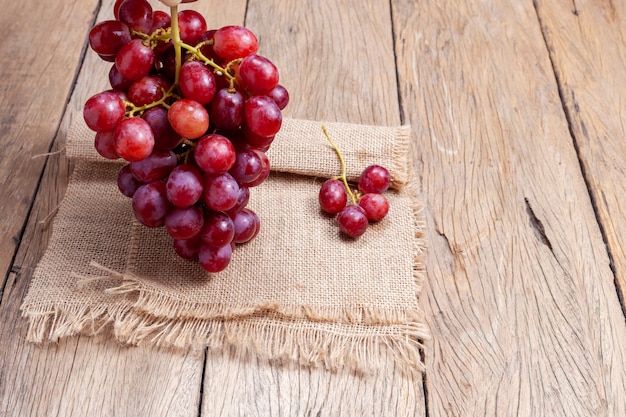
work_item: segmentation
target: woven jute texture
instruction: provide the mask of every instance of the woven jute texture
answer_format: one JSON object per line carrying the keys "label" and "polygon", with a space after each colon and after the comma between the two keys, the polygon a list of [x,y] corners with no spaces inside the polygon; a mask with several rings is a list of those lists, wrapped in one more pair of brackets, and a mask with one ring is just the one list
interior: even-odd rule
{"label": "woven jute texture", "polygon": [[67,154],[77,161],[65,197],[56,216],[48,248],[38,266],[21,309],[30,322],[28,338],[35,343],[78,334],[93,334],[110,330],[123,343],[167,346],[184,349],[207,346],[212,350],[239,349],[247,353],[301,365],[323,366],[329,369],[344,367],[363,371],[375,369],[384,357],[390,357],[405,370],[421,371],[420,342],[428,335],[418,303],[424,269],[423,213],[419,192],[407,169],[408,128],[332,123],[324,124],[346,159],[349,178],[356,179],[366,165],[379,164],[390,168],[393,188],[386,192],[391,211],[383,221],[371,225],[363,236],[353,240],[341,236],[335,219],[320,212],[317,196],[323,180],[341,173],[338,158],[323,135],[320,122],[287,119],[268,153],[273,169],[268,180],[251,190],[250,206],[261,218],[261,231],[253,241],[237,246],[227,270],[217,274],[207,274],[197,263],[180,259],[173,251],[172,241],[163,228],[147,228],[134,221],[130,201],[117,190],[116,179],[121,163],[102,160],[93,149],[93,135],[80,120],[73,124],[68,135]]}

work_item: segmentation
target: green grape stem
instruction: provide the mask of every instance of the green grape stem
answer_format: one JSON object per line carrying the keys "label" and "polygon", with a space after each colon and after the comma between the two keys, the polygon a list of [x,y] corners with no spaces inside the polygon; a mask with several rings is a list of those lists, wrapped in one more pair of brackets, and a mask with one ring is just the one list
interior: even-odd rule
{"label": "green grape stem", "polygon": [[357,205],[357,198],[354,193],[351,189],[349,185],[347,180],[346,167],[345,161],[338,147],[331,138],[324,124],[321,125],[324,134],[326,138],[329,142],[337,155],[340,161],[342,171],[341,175],[335,178],[342,181],[347,192],[350,197],[352,204]]}

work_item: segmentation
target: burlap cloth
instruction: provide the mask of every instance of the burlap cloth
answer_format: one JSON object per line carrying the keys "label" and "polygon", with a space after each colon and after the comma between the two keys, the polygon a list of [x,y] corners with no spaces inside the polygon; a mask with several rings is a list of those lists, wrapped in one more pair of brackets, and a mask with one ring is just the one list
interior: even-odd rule
{"label": "burlap cloth", "polygon": [[418,303],[424,269],[423,213],[416,186],[410,179],[407,160],[409,128],[326,123],[329,133],[344,155],[349,178],[356,179],[365,166],[376,163],[390,168],[393,190],[386,192],[391,210],[384,220],[372,226],[357,240],[342,238],[334,218],[321,213],[316,195],[323,180],[341,173],[338,158],[324,137],[320,122],[287,119],[268,154],[274,171],[267,181],[251,190],[250,207],[257,212],[262,221],[260,234],[251,242],[238,246],[227,269],[219,274],[207,274],[197,263],[180,259],[173,251],[172,243],[163,228],[153,229],[139,225],[132,214],[131,201],[118,191],[116,181],[120,163],[103,160],[93,149],[93,135],[79,119],[69,130],[66,152],[77,161],[68,188],[53,224],[53,233],[46,251],[36,269],[21,311],[29,321],[28,339],[33,342],[54,341],[61,337],[112,330],[119,342],[189,348],[208,345],[209,351],[228,348],[302,365],[323,366],[331,370],[342,366],[364,371],[376,368],[383,357],[390,357],[404,369],[421,371],[420,341],[428,335]]}

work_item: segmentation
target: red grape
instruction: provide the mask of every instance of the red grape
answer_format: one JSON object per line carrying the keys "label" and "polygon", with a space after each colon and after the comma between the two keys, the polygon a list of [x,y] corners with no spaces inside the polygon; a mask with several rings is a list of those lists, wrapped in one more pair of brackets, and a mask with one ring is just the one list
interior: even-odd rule
{"label": "red grape", "polygon": [[207,131],[209,123],[209,118],[208,113],[204,107],[199,103],[193,100],[185,99],[180,99],[172,104],[168,112],[168,119],[173,129],[182,136],[191,139],[195,139],[200,137]]}
{"label": "red grape", "polygon": [[226,26],[217,30],[213,35],[214,43],[213,48],[216,54],[225,60],[230,61],[238,58],[242,58],[257,52],[258,48],[258,41],[255,35],[249,29],[239,26]]}
{"label": "red grape", "polygon": [[231,91],[227,88],[223,88],[218,91],[211,103],[209,113],[212,124],[221,129],[230,130],[236,129],[238,127],[243,123],[244,117],[244,98],[242,94],[236,91]]}
{"label": "red grape", "polygon": [[203,16],[199,13],[193,10],[185,10],[178,13],[178,18],[180,30],[180,37],[183,42],[191,45],[195,45],[198,39],[207,29],[207,25]]}
{"label": "red grape", "polygon": [[125,115],[125,105],[122,99],[116,93],[105,91],[92,96],[85,104],[83,111],[83,116],[86,123],[89,128],[97,132],[105,132],[114,129],[123,119]]}
{"label": "red grape", "polygon": [[357,205],[350,205],[342,209],[337,218],[337,220],[340,230],[347,235],[354,238],[361,236],[366,231],[368,224],[368,220],[365,213],[365,210],[361,207]]}
{"label": "red grape", "polygon": [[289,101],[289,94],[286,88],[279,84],[269,92],[268,91],[267,96],[271,98],[278,106],[281,111],[288,105]]}
{"label": "red grape", "polygon": [[154,63],[154,53],[152,49],[144,45],[140,39],[133,39],[122,47],[118,52],[115,59],[115,63],[121,75],[129,80],[136,81],[148,75]]}
{"label": "red grape", "polygon": [[170,15],[162,11],[158,10],[153,12],[153,22],[152,27],[150,31],[152,33],[159,29],[165,29],[171,26],[171,20]]}
{"label": "red grape", "polygon": [[346,205],[348,196],[344,185],[340,180],[334,179],[329,179],[324,183],[320,189],[318,198],[322,210],[330,214],[338,214]]}
{"label": "red grape", "polygon": [[232,168],[228,171],[240,185],[247,186],[259,177],[263,168],[260,156],[252,150],[244,150],[236,153],[236,158]]}
{"label": "red grape", "polygon": [[203,188],[203,180],[199,170],[193,164],[182,164],[173,169],[168,178],[166,184],[167,198],[172,204],[178,207],[188,207],[199,201],[202,196]]}
{"label": "red grape", "polygon": [[114,20],[108,20],[97,24],[90,30],[89,37],[89,42],[92,49],[100,55],[113,56],[118,52],[121,47],[131,41],[130,31],[127,25],[122,22]]}
{"label": "red grape", "polygon": [[204,216],[202,208],[197,205],[194,205],[184,208],[175,207],[169,210],[165,216],[164,222],[168,234],[176,239],[188,239],[199,234],[204,224]]}
{"label": "red grape", "polygon": [[275,88],[278,84],[279,77],[277,68],[273,63],[266,58],[258,55],[249,55],[243,59],[239,67],[238,75],[242,85],[253,95],[266,95]]}
{"label": "red grape", "polygon": [[231,218],[223,212],[217,212],[211,211],[206,217],[205,223],[200,235],[201,240],[212,247],[221,247],[231,243],[235,234],[234,224]]}
{"label": "red grape", "polygon": [[228,171],[234,165],[236,158],[236,154],[235,149],[231,142],[224,136],[217,134],[206,135],[199,139],[194,150],[194,159],[199,168],[205,172],[211,174],[215,174]]}
{"label": "red grape", "polygon": [[246,101],[244,106],[245,116],[245,120],[251,131],[261,136],[269,137],[275,135],[280,129],[282,122],[282,114],[276,103],[270,98],[266,96],[256,96],[250,98]]}
{"label": "red grape", "polygon": [[153,25],[153,14],[151,5],[145,0],[126,0],[122,3],[121,3],[118,10],[119,20],[127,24],[130,29],[146,34],[149,34]]}
{"label": "red grape", "polygon": [[139,161],[147,157],[152,153],[154,146],[154,137],[151,129],[147,122],[140,118],[133,117],[126,119],[119,123],[115,131],[115,149],[119,156],[130,162]]}
{"label": "red grape", "polygon": [[127,79],[120,73],[115,64],[110,67],[111,68],[109,72],[109,81],[112,88],[116,90],[123,91],[127,91],[134,81]]}
{"label": "red grape", "polygon": [[201,104],[205,105],[212,101],[216,91],[216,85],[213,73],[203,63],[196,61],[192,61],[184,63],[180,70],[180,82],[179,87],[184,97],[196,101]]}
{"label": "red grape", "polygon": [[132,205],[135,216],[139,222],[149,227],[158,227],[164,225],[164,218],[169,209],[169,203],[166,197],[165,183],[162,181],[156,181],[140,186],[135,192],[132,198]]}
{"label": "red grape", "polygon": [[238,243],[244,243],[253,239],[258,232],[260,223],[258,216],[250,209],[245,208],[237,212],[232,215],[235,231],[233,242]]}
{"label": "red grape", "polygon": [[233,208],[237,204],[239,186],[236,180],[228,173],[222,173],[215,175],[206,174],[204,180],[203,201],[211,210],[218,211],[227,211]]}
{"label": "red grape", "polygon": [[374,193],[367,193],[361,197],[359,201],[359,205],[363,208],[367,217],[369,221],[379,221],[383,219],[387,214],[389,210],[389,204],[386,198],[382,194]]}
{"label": "red grape", "polygon": [[241,186],[239,188],[237,200],[236,204],[230,209],[228,211],[229,214],[232,214],[245,208],[249,201],[250,195],[249,187]]}
{"label": "red grape", "polygon": [[117,181],[118,187],[121,193],[127,197],[133,197],[135,191],[144,184],[139,181],[132,175],[129,163],[119,170]]}
{"label": "red grape", "polygon": [[113,160],[120,158],[115,149],[115,143],[114,139],[115,133],[114,129],[109,131],[96,133],[94,142],[94,146],[98,153],[105,158]]}
{"label": "red grape", "polygon": [[207,244],[202,244],[198,256],[200,265],[207,271],[213,273],[219,272],[225,269],[228,265],[232,256],[232,246],[229,244],[223,246],[219,248],[215,248]]}
{"label": "red grape", "polygon": [[358,187],[363,193],[381,193],[387,190],[390,184],[390,174],[386,168],[378,165],[371,165],[364,169],[359,178]]}
{"label": "red grape", "polygon": [[246,141],[251,147],[256,148],[262,148],[270,146],[276,136],[262,136],[257,134],[250,130],[247,124],[243,124],[242,130],[244,137]]}
{"label": "red grape", "polygon": [[261,163],[261,171],[258,177],[252,181],[245,184],[249,187],[255,187],[263,182],[269,177],[270,173],[270,164],[269,159],[263,150],[256,149],[251,150],[256,153],[260,157]]}

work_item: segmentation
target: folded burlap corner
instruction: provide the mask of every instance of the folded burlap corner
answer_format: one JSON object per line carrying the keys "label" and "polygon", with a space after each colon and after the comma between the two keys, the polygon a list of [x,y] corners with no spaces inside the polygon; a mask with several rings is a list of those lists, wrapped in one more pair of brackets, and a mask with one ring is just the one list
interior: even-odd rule
{"label": "folded burlap corner", "polygon": [[68,135],[67,154],[77,161],[65,197],[56,216],[48,248],[37,267],[21,309],[29,321],[28,339],[36,343],[78,334],[93,334],[113,328],[114,336],[123,343],[193,348],[206,345],[212,350],[237,348],[247,353],[302,365],[323,366],[331,370],[344,366],[363,371],[375,369],[389,358],[406,370],[421,371],[420,341],[428,336],[418,302],[424,271],[423,209],[415,182],[410,177],[407,159],[409,128],[326,123],[326,127],[346,159],[348,177],[355,180],[366,165],[379,164],[390,168],[393,189],[386,192],[391,208],[386,219],[369,227],[365,235],[355,240],[341,237],[335,219],[320,212],[317,197],[321,182],[341,172],[338,158],[323,135],[320,122],[287,119],[268,154],[274,171],[268,180],[251,190],[250,207],[261,217],[261,231],[253,241],[237,247],[229,268],[218,274],[207,274],[198,264],[178,258],[164,229],[144,228],[134,220],[129,199],[120,194],[115,183],[121,163],[102,160],[93,149],[93,135],[80,120],[73,124]]}

